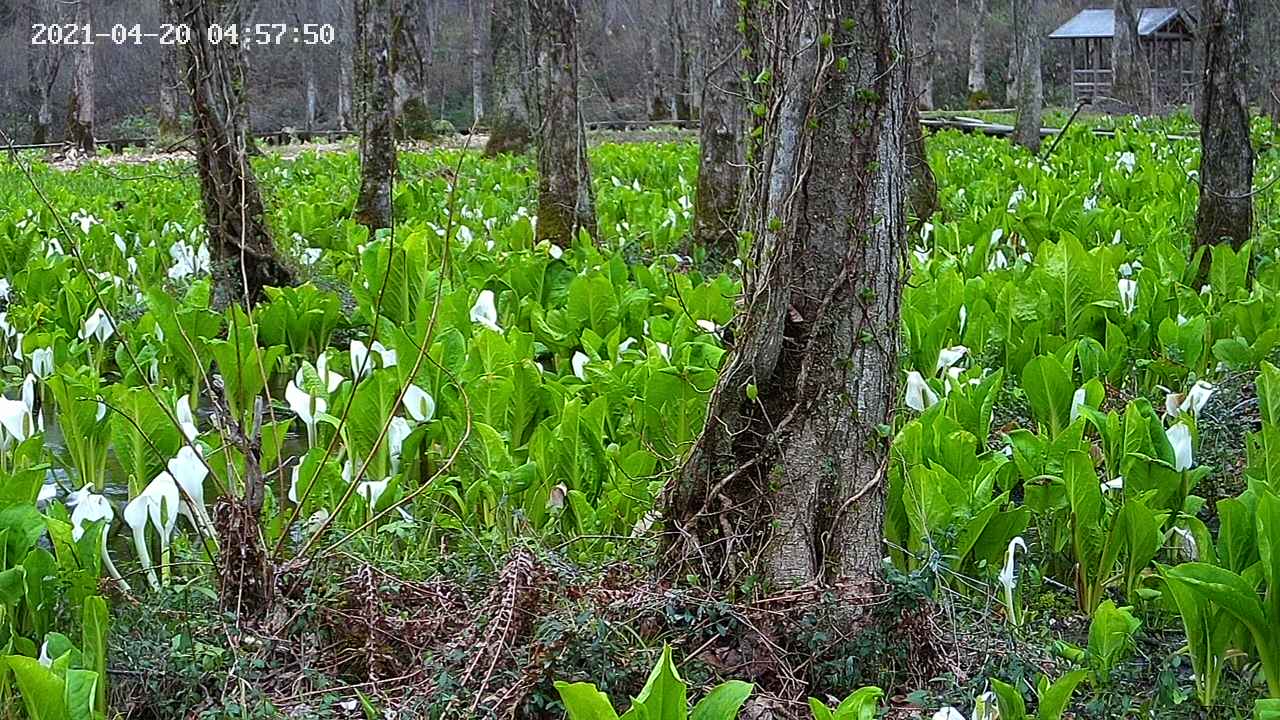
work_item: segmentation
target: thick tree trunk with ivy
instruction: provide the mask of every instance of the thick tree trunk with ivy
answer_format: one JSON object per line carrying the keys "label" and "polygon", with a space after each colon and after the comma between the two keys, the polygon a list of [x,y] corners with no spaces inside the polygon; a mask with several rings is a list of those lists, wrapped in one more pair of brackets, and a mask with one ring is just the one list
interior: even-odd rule
{"label": "thick tree trunk with ivy", "polygon": [[667,565],[674,575],[694,574],[722,588],[759,574],[776,586],[837,582],[856,591],[878,583],[881,576],[885,473],[897,386],[898,335],[908,178],[906,154],[909,95],[904,0],[802,0],[787,4],[754,5],[746,21],[759,44],[753,50],[769,80],[756,88],[767,111],[747,175],[746,226],[754,238],[734,344],[710,399],[706,427],[663,497]]}
{"label": "thick tree trunk with ivy", "polygon": [[974,0],[974,17],[969,46],[969,67],[967,85],[971,103],[982,104],[987,101],[986,65],[985,67],[986,51],[987,17],[986,0]]}
{"label": "thick tree trunk with ivy", "polygon": [[1115,27],[1112,48],[1113,85],[1111,95],[1125,105],[1127,109],[1143,114],[1148,114],[1153,111],[1151,73],[1138,36],[1138,15],[1132,0],[1114,0]]}
{"label": "thick tree trunk with ivy", "polygon": [[[1197,214],[1196,245],[1205,246],[1226,242],[1237,248],[1250,238],[1253,219],[1252,187],[1254,164],[1254,152],[1251,144],[1246,85],[1248,75],[1247,0],[1206,0],[1204,7],[1205,60],[1206,64],[1201,127],[1200,201]],[[1207,252],[1202,268],[1207,268],[1208,258]]]}
{"label": "thick tree trunk with ivy", "polygon": [[213,24],[227,25],[240,16],[237,0],[171,0],[171,17],[191,28],[191,41],[183,46],[183,71],[190,96],[198,167],[206,228],[212,251],[218,263],[218,279],[226,298],[254,303],[263,297],[263,287],[290,285],[294,275],[277,256],[266,218],[262,199],[248,156],[246,116],[239,105],[243,98],[236,88],[243,86],[244,78],[236,76],[244,69],[235,47],[226,43],[213,44],[208,41],[208,28]]}
{"label": "thick tree trunk with ivy", "polygon": [[1039,151],[1041,139],[1040,134],[1044,100],[1042,73],[1042,0],[1020,0],[1022,10],[1018,32],[1018,86],[1017,115],[1013,137],[1014,142],[1034,153]]}
{"label": "thick tree trunk with ivy", "polygon": [[[67,124],[68,138],[73,146],[86,153],[94,153],[96,149],[94,130],[95,100],[94,96],[95,72],[93,53],[93,45],[89,43],[80,43],[73,46],[74,66]],[[75,3],[74,20],[76,27],[84,27],[92,24],[91,0],[79,0]]]}
{"label": "thick tree trunk with ivy", "polygon": [[529,80],[533,59],[530,49],[530,37],[528,0],[493,0],[490,21],[490,46],[492,54],[491,85],[491,104],[488,115],[490,135],[483,153],[488,156],[511,152],[523,152],[532,142],[532,121],[529,98],[531,84]]}
{"label": "thick tree trunk with ivy", "polygon": [[392,227],[392,187],[397,164],[394,130],[395,123],[393,74],[390,65],[392,58],[392,0],[356,0],[355,24],[356,32],[357,117],[361,128],[360,152],[361,168],[361,184],[354,217],[371,230]]}
{"label": "thick tree trunk with ivy", "polygon": [[579,102],[577,29],[579,0],[530,0],[532,34],[539,42],[540,111],[538,164],[539,170],[537,239],[564,244],[572,243],[582,228],[595,237],[596,223],[591,174],[587,154],[587,139]]}
{"label": "thick tree trunk with ivy", "polygon": [[745,158],[744,134],[747,109],[741,78],[744,68],[741,59],[741,42],[738,32],[740,5],[737,0],[709,0],[705,49],[708,59],[708,72],[703,84],[701,101],[700,152],[694,228],[694,240],[725,262],[736,257],[742,177]]}

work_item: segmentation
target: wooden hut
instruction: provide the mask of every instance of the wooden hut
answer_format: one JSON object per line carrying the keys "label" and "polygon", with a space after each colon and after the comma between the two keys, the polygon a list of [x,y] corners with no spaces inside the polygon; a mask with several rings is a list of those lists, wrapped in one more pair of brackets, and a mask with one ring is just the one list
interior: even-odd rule
{"label": "wooden hut", "polygon": [[[1138,27],[1139,43],[1152,71],[1153,91],[1157,100],[1163,102],[1192,102],[1197,82],[1194,56],[1194,33],[1197,23],[1191,14],[1178,8],[1165,8],[1144,8],[1139,10]],[[1050,40],[1070,43],[1070,77],[1072,104],[1082,98],[1109,98],[1112,86],[1111,49],[1115,23],[1114,9],[1084,9],[1049,35]]]}

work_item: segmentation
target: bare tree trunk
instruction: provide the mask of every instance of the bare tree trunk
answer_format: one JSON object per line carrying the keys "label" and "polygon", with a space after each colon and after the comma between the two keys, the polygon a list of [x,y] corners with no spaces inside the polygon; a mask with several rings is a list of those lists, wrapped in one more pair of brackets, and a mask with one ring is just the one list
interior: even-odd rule
{"label": "bare tree trunk", "polygon": [[1280,36],[1280,0],[1259,0],[1264,6],[1263,13],[1265,17],[1264,26],[1264,36],[1266,40],[1265,52],[1263,62],[1263,91],[1262,106],[1264,114],[1268,116],[1274,125],[1280,126]]}
{"label": "bare tree trunk", "polygon": [[[29,44],[27,50],[28,91],[31,108],[31,141],[39,145],[49,142],[53,119],[52,106],[52,93],[61,63],[64,45],[59,44],[43,45]],[[26,0],[27,27],[40,23],[58,22],[59,18],[46,2],[39,0]]]}
{"label": "bare tree trunk", "polygon": [[[179,118],[179,92],[182,81],[179,71],[178,45],[174,43],[160,46],[160,70],[157,120],[158,132],[158,144],[163,147],[174,143],[181,137],[181,126]],[[170,22],[168,0],[160,0],[160,15],[166,22]]]}
{"label": "bare tree trunk", "polygon": [[648,38],[646,44],[646,83],[650,120],[664,120],[670,117],[670,111],[662,79],[663,75],[660,66],[660,47],[656,34],[651,34]]}
{"label": "bare tree trunk", "polygon": [[[1206,69],[1201,124],[1200,200],[1197,214],[1196,245],[1203,247],[1225,242],[1238,247],[1250,238],[1253,219],[1252,192],[1254,153],[1251,143],[1246,87],[1248,60],[1247,30],[1248,0],[1206,0],[1204,23]],[[1207,251],[1201,264],[1202,272],[1207,273],[1209,257]]]}
{"label": "bare tree trunk", "polygon": [[668,569],[726,587],[758,572],[775,585],[842,582],[856,591],[878,583],[882,570],[882,525],[888,440],[879,428],[891,424],[896,398],[900,295],[908,179],[905,150],[909,92],[904,0],[814,0],[776,5],[750,4],[749,26],[759,27],[760,45],[752,50],[774,82],[758,87],[764,108],[762,141],[748,170],[747,228],[755,235],[735,342],[709,403],[707,425],[664,498]]}
{"label": "bare tree trunk", "polygon": [[228,299],[241,298],[250,304],[261,300],[265,286],[285,286],[294,282],[292,272],[278,259],[264,213],[263,203],[248,156],[246,117],[238,106],[242,98],[235,88],[243,86],[244,78],[236,76],[244,70],[235,47],[226,43],[212,44],[207,39],[210,24],[228,25],[240,16],[237,0],[171,0],[172,17],[191,28],[191,41],[183,46],[184,74],[190,95],[206,230],[218,267],[220,289]]}
{"label": "bare tree trunk", "polygon": [[670,43],[672,51],[672,73],[671,118],[678,120],[691,120],[691,105],[689,101],[690,77],[689,29],[686,10],[683,0],[671,0],[668,26],[670,33]]}
{"label": "bare tree trunk", "polygon": [[337,45],[336,52],[338,57],[337,102],[337,130],[346,132],[354,128],[352,105],[352,89],[353,59],[355,54],[353,41],[351,10],[354,3],[349,0],[339,0],[337,19]]}
{"label": "bare tree trunk", "polygon": [[969,47],[969,66],[967,86],[972,102],[976,101],[981,103],[986,101],[985,95],[987,91],[985,59],[986,51],[987,16],[986,7],[986,0],[974,0],[974,18]]}
{"label": "bare tree trunk", "polygon": [[1042,53],[1042,0],[1018,0],[1023,12],[1018,26],[1019,42],[1018,91],[1017,114],[1013,138],[1014,142],[1034,153],[1039,151],[1041,139],[1040,133],[1043,110]]}
{"label": "bare tree trunk", "polygon": [[539,200],[537,230],[537,241],[545,239],[562,244],[572,243],[584,228],[592,237],[596,237],[596,223],[591,175],[587,154],[587,139],[579,102],[577,29],[579,0],[530,0],[533,36],[539,39],[540,110],[539,143]]}
{"label": "bare tree trunk", "polygon": [[1152,110],[1152,87],[1149,67],[1139,39],[1138,30],[1138,15],[1134,8],[1132,0],[1114,0],[1115,30],[1112,45],[1113,82],[1111,95],[1130,109],[1141,114],[1149,114]]}
{"label": "bare tree trunk", "polygon": [[304,62],[304,74],[305,110],[304,125],[305,131],[309,135],[315,131],[317,119],[318,93],[315,71],[315,63],[313,58],[308,57]]}
{"label": "bare tree trunk", "polygon": [[908,105],[908,113],[904,122],[907,140],[906,153],[910,184],[908,199],[908,206],[913,223],[912,230],[917,230],[934,215],[939,205],[936,179],[928,162],[923,125],[920,118],[918,106],[913,102]]}
{"label": "bare tree trunk", "polygon": [[[420,14],[424,4],[413,0],[392,0],[390,32],[392,36],[388,71],[391,75],[393,91],[392,117],[399,122],[400,135],[404,137],[423,137],[431,133],[431,111],[429,101],[429,66],[433,27],[429,21],[423,29]],[[359,17],[355,25],[359,33]],[[432,9],[428,2],[426,10]]]}
{"label": "bare tree trunk", "polygon": [[361,184],[354,217],[371,231],[392,226],[392,187],[397,165],[394,130],[395,91],[390,63],[393,55],[391,27],[396,20],[393,14],[393,0],[355,0],[356,62],[358,97],[358,119],[361,129],[360,153],[361,163]]}
{"label": "bare tree trunk", "polygon": [[[95,152],[94,127],[95,101],[94,95],[95,73],[93,58],[93,45],[89,43],[81,43],[74,46],[74,59],[73,82],[67,123],[69,140],[76,147],[86,153],[91,154]],[[92,15],[91,0],[78,0],[75,4],[74,24],[80,28],[91,25]]]}
{"label": "bare tree trunk", "polygon": [[920,109],[930,110],[935,108],[934,92],[939,14],[938,10],[940,3],[930,0],[926,0],[927,14],[925,33],[926,37],[922,48],[921,56],[915,66],[920,68],[918,105]]}
{"label": "bare tree trunk", "polygon": [[534,61],[530,47],[528,0],[493,0],[490,21],[490,46],[492,54],[492,104],[489,115],[490,135],[483,154],[489,156],[509,152],[523,152],[532,141],[532,125],[530,94],[530,74]]}
{"label": "bare tree trunk", "polygon": [[471,76],[473,121],[477,122],[484,118],[487,89],[485,85],[485,64],[488,54],[485,44],[486,36],[486,22],[489,16],[486,0],[468,0],[469,17],[471,26]]}
{"label": "bare tree trunk", "polygon": [[742,68],[738,22],[741,16],[738,0],[710,0],[704,46],[709,64],[709,72],[704,80],[701,103],[700,151],[694,232],[694,240],[723,261],[737,257],[737,238],[745,146],[743,141],[746,119],[746,100],[741,83]]}

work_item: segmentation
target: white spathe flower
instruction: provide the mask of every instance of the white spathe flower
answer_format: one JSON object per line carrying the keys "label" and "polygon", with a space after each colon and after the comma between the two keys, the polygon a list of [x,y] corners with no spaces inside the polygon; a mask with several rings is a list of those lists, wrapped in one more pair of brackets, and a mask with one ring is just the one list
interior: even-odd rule
{"label": "white spathe flower", "polygon": [[1136,167],[1136,157],[1133,152],[1126,151],[1118,157],[1116,164],[1117,169],[1123,170],[1127,173],[1132,173]]}
{"label": "white spathe flower", "polygon": [[413,430],[413,426],[404,418],[399,416],[393,416],[388,428],[388,446],[392,467],[393,474],[398,471],[404,443]]}
{"label": "white spathe flower", "polygon": [[660,355],[667,361],[670,362],[671,354],[669,345],[665,343],[654,341]]}
{"label": "white spathe flower", "polygon": [[190,394],[184,394],[177,402],[175,414],[177,420],[184,435],[188,441],[193,441],[198,435],[198,431],[195,420],[191,402]]}
{"label": "white spathe flower", "polygon": [[297,491],[302,462],[300,461],[293,465],[291,472],[291,477],[289,489],[287,495],[288,499],[295,505],[299,503]]}
{"label": "white spathe flower", "polygon": [[0,397],[0,433],[4,438],[6,447],[9,440],[19,443],[24,442],[35,433],[36,429],[31,409],[26,402]]}
{"label": "white spathe flower", "polygon": [[372,369],[369,363],[369,347],[362,341],[357,339],[353,339],[350,344],[349,354],[352,373],[356,380],[358,380],[368,374]]}
{"label": "white spathe flower", "polygon": [[1138,291],[1138,286],[1136,281],[1128,278],[1120,278],[1117,284],[1122,310],[1127,315],[1132,314],[1136,306],[1136,302]]}
{"label": "white spathe flower", "polygon": [[1173,448],[1175,460],[1175,469],[1180,472],[1191,469],[1194,465],[1194,459],[1190,429],[1185,423],[1180,422],[1166,431],[1167,438]]}
{"label": "white spathe flower", "polygon": [[502,329],[498,324],[498,318],[495,297],[493,291],[485,289],[481,291],[475,303],[470,310],[470,320],[496,332],[501,333]]}
{"label": "white spathe flower", "polygon": [[1119,274],[1124,278],[1128,278],[1132,276],[1134,271],[1132,265],[1127,262],[1120,265],[1118,269]]}
{"label": "white spathe flower", "polygon": [[168,472],[182,490],[182,497],[178,511],[189,520],[198,532],[206,532],[211,538],[216,534],[205,507],[204,492],[204,481],[208,474],[208,469],[198,450],[189,445],[183,445],[175,456],[167,464]]}
{"label": "white spathe flower", "polygon": [[618,345],[617,354],[620,356],[628,350],[637,340],[633,337],[628,337]]}
{"label": "white spathe flower", "polygon": [[428,422],[433,418],[436,407],[435,401],[431,395],[418,386],[411,384],[406,390],[403,401],[406,410],[413,419],[418,422]]}
{"label": "white spathe flower", "polygon": [[944,706],[932,715],[932,720],[967,720],[961,712],[951,706]]}
{"label": "white spathe flower", "polygon": [[180,240],[169,247],[169,253],[175,264],[167,270],[168,277],[175,280],[208,273],[211,267],[210,257],[207,244],[200,244],[197,249]]}
{"label": "white spathe flower", "polygon": [[88,523],[103,521],[102,530],[101,555],[104,566],[108,572],[126,591],[130,590],[128,583],[124,581],[111,559],[107,547],[106,536],[114,517],[114,511],[107,497],[93,493],[91,485],[86,485],[68,496],[68,504],[75,499],[74,507],[71,517],[73,541],[78,542],[84,535]]}
{"label": "white spathe flower", "polygon": [[327,402],[322,398],[313,397],[298,387],[294,382],[290,381],[286,388],[285,398],[290,408],[303,423],[307,431],[309,447],[314,445],[318,416],[327,411]]}
{"label": "white spathe flower", "polygon": [[[325,388],[325,392],[330,393],[334,392],[342,383],[345,379],[341,374],[328,370],[327,365],[327,353],[321,353],[314,366],[318,377]],[[305,384],[304,379],[305,374],[301,366],[296,373],[294,380],[295,384],[301,387]]]}
{"label": "white spathe flower", "polygon": [[580,351],[575,351],[571,361],[573,373],[578,379],[585,381],[585,368],[589,361],[589,357]]}
{"label": "white spathe flower", "polygon": [[396,350],[387,348],[380,342],[375,340],[371,346],[370,351],[378,356],[381,367],[386,368],[395,367],[398,361]]}
{"label": "white spathe flower", "polygon": [[1017,625],[1016,610],[1014,604],[1014,593],[1016,586],[1016,568],[1015,557],[1017,549],[1021,548],[1024,553],[1029,552],[1022,536],[1017,536],[1009,542],[1006,552],[1005,562],[998,576],[998,580],[1004,590],[1006,610],[1008,611],[1010,620]]}
{"label": "white spathe flower", "polygon": [[300,260],[304,266],[313,266],[320,260],[323,250],[320,248],[304,248],[300,254]]}
{"label": "white spathe flower", "polygon": [[943,348],[939,353],[936,365],[935,372],[942,371],[952,367],[967,355],[969,349],[963,345],[953,346],[954,347]]}
{"label": "white spathe flower", "polygon": [[998,249],[991,257],[988,263],[988,270],[993,270],[1007,268],[1009,263],[1007,258],[1002,250]]}
{"label": "white spathe flower", "polygon": [[52,347],[46,347],[44,348],[35,348],[31,353],[31,363],[33,373],[41,380],[47,379],[52,373],[54,368],[54,352]]}
{"label": "white spathe flower", "polygon": [[1010,211],[1016,209],[1027,196],[1027,192],[1023,186],[1019,185],[1011,195],[1007,204],[1007,210]]}
{"label": "white spathe flower", "polygon": [[0,300],[4,300],[6,301],[10,299],[11,287],[10,281],[6,278],[0,278]]}
{"label": "white spathe flower", "polygon": [[1070,408],[1070,421],[1073,422],[1080,416],[1080,410],[1086,403],[1087,392],[1085,387],[1080,387],[1074,392]]}
{"label": "white spathe flower", "polygon": [[913,249],[913,254],[915,258],[920,265],[927,265],[930,259],[931,253],[930,249],[923,247],[917,247]]}
{"label": "white spathe flower", "polygon": [[1178,410],[1184,412],[1189,412],[1193,417],[1198,419],[1199,414],[1215,391],[1215,386],[1203,380],[1198,380],[1187,393],[1179,405]]}
{"label": "white spathe flower", "polygon": [[554,243],[550,243],[548,249],[549,256],[554,260],[558,260],[562,258],[564,250]]}
{"label": "white spathe flower", "polygon": [[95,339],[102,344],[114,334],[114,323],[106,312],[101,308],[97,308],[85,321],[83,327],[79,333],[79,337],[84,340]]}
{"label": "white spathe flower", "polygon": [[154,525],[160,536],[162,557],[167,551],[179,512],[180,496],[177,483],[167,470],[156,476],[143,491],[126,505],[123,513],[126,523],[130,525],[138,557],[152,587],[158,589],[160,585],[155,573],[146,538],[147,525]]}
{"label": "white spathe flower", "polygon": [[380,498],[386,491],[390,481],[389,478],[378,481],[369,480],[360,482],[357,486],[357,492],[368,504],[370,511],[375,508]]}
{"label": "white spathe flower", "polygon": [[1181,559],[1187,562],[1194,562],[1198,561],[1200,556],[1198,544],[1193,534],[1188,530],[1179,526],[1172,527],[1172,535],[1177,538],[1178,542],[1177,547]]}
{"label": "white spathe flower", "polygon": [[1100,484],[1100,489],[1103,493],[1122,490],[1124,485],[1124,479],[1121,475],[1115,478]]}
{"label": "white spathe flower", "polygon": [[716,333],[720,328],[715,322],[705,319],[700,319],[695,321],[696,325],[701,329],[709,333]]}
{"label": "white spathe flower", "polygon": [[910,408],[918,412],[922,412],[939,401],[938,395],[930,388],[922,375],[915,370],[908,372],[905,399],[905,404]]}
{"label": "white spathe flower", "polygon": [[1090,195],[1085,198],[1083,202],[1083,209],[1085,212],[1096,210],[1098,206],[1098,197],[1095,195]]}

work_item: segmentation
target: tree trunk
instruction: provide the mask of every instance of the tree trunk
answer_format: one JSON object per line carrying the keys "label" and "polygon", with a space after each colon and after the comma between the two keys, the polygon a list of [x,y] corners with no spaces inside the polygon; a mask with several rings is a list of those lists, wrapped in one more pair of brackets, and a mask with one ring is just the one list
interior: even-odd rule
{"label": "tree trunk", "polygon": [[986,7],[986,0],[974,0],[974,18],[969,47],[969,55],[968,88],[971,103],[985,104],[987,90],[985,60],[986,50],[986,34],[988,30],[986,23],[987,16]]}
{"label": "tree trunk", "polygon": [[352,83],[354,48],[351,25],[351,10],[353,3],[348,0],[339,0],[337,19],[337,42],[338,68],[336,108],[337,130],[345,132],[350,131],[355,127],[352,108]]}
{"label": "tree trunk", "polygon": [[1113,82],[1111,95],[1129,109],[1140,114],[1149,114],[1152,110],[1152,90],[1150,70],[1139,40],[1138,29],[1138,15],[1134,8],[1132,0],[1114,0],[1115,30],[1112,45]]}
{"label": "tree trunk", "polygon": [[[428,22],[423,29],[420,14],[423,4],[412,0],[394,0],[390,10],[391,43],[389,64],[386,68],[391,77],[393,90],[391,112],[398,124],[401,137],[423,138],[432,133],[428,83],[429,79],[428,66],[430,55],[432,23]],[[356,18],[358,33],[360,20]]]}
{"label": "tree trunk", "polygon": [[686,121],[691,119],[691,105],[689,101],[690,77],[689,29],[683,0],[671,0],[668,26],[672,53],[672,74],[671,115],[672,119]]}
{"label": "tree trunk", "polygon": [[391,27],[394,22],[392,0],[356,0],[355,10],[357,87],[358,91],[358,119],[361,129],[360,153],[361,163],[361,183],[355,211],[355,219],[369,228],[371,236],[374,230],[392,226],[392,187],[397,164],[394,130],[395,123],[393,75],[390,65],[393,51]]}
{"label": "tree trunk", "polygon": [[530,89],[529,75],[533,62],[529,44],[530,40],[528,0],[493,0],[490,21],[490,47],[492,54],[492,104],[489,115],[490,135],[484,151],[486,157],[508,152],[523,152],[532,141],[532,122],[529,99]]}
{"label": "tree trunk", "polygon": [[764,108],[761,143],[748,170],[747,227],[754,237],[735,342],[710,399],[706,427],[664,497],[666,562],[674,574],[694,573],[723,588],[757,574],[782,587],[818,581],[862,587],[881,578],[883,509],[889,440],[880,428],[891,424],[896,399],[900,296],[908,180],[906,161],[908,90],[903,0],[810,0],[782,5],[752,5],[748,26],[759,28],[760,46],[752,49],[773,81],[756,87]]}
{"label": "tree trunk", "polygon": [[[179,96],[181,81],[179,70],[179,57],[177,43],[160,46],[159,86],[157,120],[158,130],[158,144],[162,147],[170,146],[181,138],[181,126],[179,116]],[[168,0],[160,0],[160,16],[166,22],[170,22]]]}
{"label": "tree trunk", "polygon": [[485,84],[485,69],[484,64],[488,54],[485,45],[485,22],[489,16],[485,0],[468,0],[469,17],[471,28],[471,79],[473,122],[479,122],[485,115],[485,106],[487,91]]}
{"label": "tree trunk", "polygon": [[[53,119],[52,106],[52,93],[61,63],[63,46],[59,44],[43,45],[29,44],[27,50],[28,91],[31,108],[31,143],[42,144],[49,142]],[[40,0],[26,0],[27,27],[40,23],[56,22],[60,19]]]}
{"label": "tree trunk", "polygon": [[738,0],[710,0],[704,46],[710,66],[703,84],[701,104],[700,150],[694,231],[694,240],[723,262],[736,258],[742,176],[745,157],[743,140],[746,118],[746,105],[741,80],[742,69],[738,22],[741,16]]}
{"label": "tree trunk", "polygon": [[[1250,238],[1253,218],[1252,190],[1254,155],[1251,143],[1246,88],[1248,61],[1247,32],[1248,0],[1207,0],[1204,4],[1205,59],[1206,63],[1201,130],[1200,200],[1197,215],[1196,244],[1201,247],[1225,242],[1237,248]],[[1207,251],[1202,262],[1202,271],[1207,271],[1210,258]]]}
{"label": "tree trunk", "polygon": [[533,36],[539,39],[540,115],[538,165],[539,179],[537,238],[567,245],[573,242],[584,228],[592,237],[596,237],[596,223],[591,175],[587,154],[586,132],[579,104],[577,25],[580,0],[530,0]]}
{"label": "tree trunk", "polygon": [[927,16],[925,32],[926,37],[923,45],[920,62],[915,65],[920,68],[919,85],[919,98],[918,105],[920,109],[930,110],[935,108],[934,92],[939,14],[938,9],[940,3],[930,0],[926,0],[927,10]]}
{"label": "tree trunk", "polygon": [[918,105],[910,102],[904,123],[907,140],[906,152],[910,183],[908,206],[913,223],[912,230],[918,230],[924,223],[929,221],[939,206],[936,179],[928,162],[923,125],[920,118]]}
{"label": "tree trunk", "polygon": [[662,80],[663,76],[660,66],[660,46],[655,32],[648,37],[646,44],[646,84],[649,111],[648,115],[650,120],[661,121],[670,117],[668,102]]}
{"label": "tree trunk", "polygon": [[231,76],[244,70],[235,47],[227,43],[213,44],[207,41],[210,24],[228,25],[240,16],[237,0],[171,0],[171,17],[190,28],[191,41],[183,46],[184,74],[190,96],[206,231],[216,260],[218,280],[227,299],[241,298],[247,305],[261,300],[265,286],[284,286],[293,283],[292,273],[276,256],[256,179],[249,161],[244,114],[238,106],[242,98],[235,88],[243,86],[244,78]]}
{"label": "tree trunk", "polygon": [[1280,32],[1280,0],[1263,0],[1265,18],[1264,27],[1264,36],[1266,40],[1265,53],[1263,61],[1263,95],[1261,104],[1264,114],[1270,118],[1273,125],[1280,126],[1280,37],[1276,37]]}
{"label": "tree trunk", "polygon": [[1019,64],[1017,69],[1018,87],[1017,117],[1013,137],[1014,142],[1034,153],[1038,153],[1041,140],[1040,132],[1043,109],[1042,56],[1042,18],[1041,0],[1020,0],[1019,4],[1023,10],[1019,27]]}
{"label": "tree trunk", "polygon": [[[74,46],[74,62],[72,92],[70,100],[67,126],[69,139],[73,146],[88,154],[95,153],[94,127],[95,101],[94,95],[95,73],[93,58],[93,44],[81,43]],[[75,5],[74,22],[77,27],[89,26],[92,22],[92,9],[89,0],[77,0]]]}

